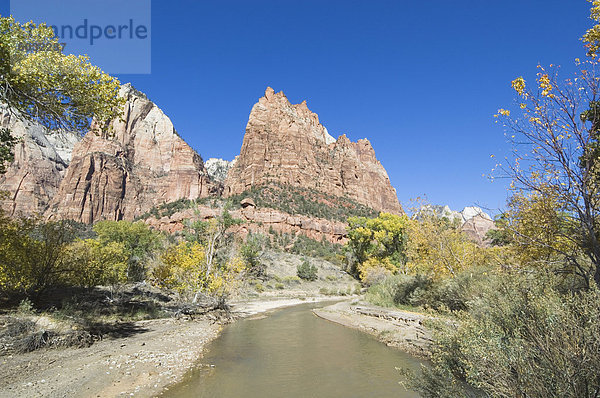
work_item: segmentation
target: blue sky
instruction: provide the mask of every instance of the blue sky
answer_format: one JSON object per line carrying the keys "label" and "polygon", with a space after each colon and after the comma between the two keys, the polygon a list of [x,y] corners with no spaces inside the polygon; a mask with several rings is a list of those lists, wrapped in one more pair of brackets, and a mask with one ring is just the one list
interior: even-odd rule
{"label": "blue sky", "polygon": [[382,1],[152,1],[152,73],[147,75],[118,75],[122,82],[130,82],[157,103],[172,120],[180,135],[206,159],[212,157],[231,159],[239,153],[250,109],[268,86],[282,90],[293,103],[305,100],[334,137],[344,133],[353,140],[368,137],[387,171],[402,203],[407,204],[409,199],[426,194],[431,203],[447,204],[456,209],[475,204],[495,209],[504,206],[507,181],[490,181],[481,175],[489,173],[495,164],[490,154],[502,156],[508,152],[502,129],[492,121],[498,108],[510,106],[514,98],[509,82],[519,75],[532,80],[538,63],[563,65],[566,71],[572,67],[574,58],[585,56],[579,38],[590,25],[588,3],[584,0],[509,0],[493,2],[480,0]]}

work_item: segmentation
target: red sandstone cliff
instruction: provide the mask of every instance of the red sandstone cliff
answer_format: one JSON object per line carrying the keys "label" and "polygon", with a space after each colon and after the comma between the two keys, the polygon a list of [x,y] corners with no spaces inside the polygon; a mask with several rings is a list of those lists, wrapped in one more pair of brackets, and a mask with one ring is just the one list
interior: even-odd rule
{"label": "red sandstone cliff", "polygon": [[206,196],[216,187],[208,177],[201,157],[179,137],[170,120],[153,102],[127,84],[122,87],[120,94],[127,99],[122,120],[113,120],[111,135],[97,135],[89,132],[74,148],[71,163],[46,213],[49,218],[66,218],[88,223],[103,219],[116,220],[133,218],[146,212],[156,205],[182,198],[193,199]]}
{"label": "red sandstone cliff", "polygon": [[8,192],[8,197],[3,198],[1,202],[2,209],[10,216],[30,216],[43,212],[57,191],[60,183],[65,174],[71,158],[71,152],[74,144],[81,138],[76,134],[60,131],[48,131],[40,125],[23,119],[13,114],[6,112],[0,123],[1,125],[10,129],[12,135],[20,140],[14,147],[14,160],[4,175],[0,175],[0,191]]}
{"label": "red sandstone cliff", "polygon": [[269,87],[262,98],[253,107],[248,121],[240,155],[229,172],[225,181],[225,195],[231,195],[240,193],[252,187],[275,182],[303,188],[310,188],[338,196],[346,196],[377,210],[398,213],[403,212],[394,189],[391,185],[386,171],[377,159],[373,148],[367,138],[352,143],[344,134],[335,140],[319,122],[318,115],[310,111],[305,102],[298,104],[291,104],[282,92],[276,93]]}

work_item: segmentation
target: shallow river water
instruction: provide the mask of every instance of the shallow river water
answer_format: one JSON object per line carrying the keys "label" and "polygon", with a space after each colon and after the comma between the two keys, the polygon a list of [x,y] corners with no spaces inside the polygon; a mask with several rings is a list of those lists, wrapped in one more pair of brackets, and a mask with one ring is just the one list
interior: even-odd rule
{"label": "shallow river water", "polygon": [[387,347],[371,336],[316,317],[311,310],[324,304],[306,304],[279,310],[261,319],[244,319],[226,327],[218,338],[208,345],[201,367],[188,374],[185,381],[164,393],[166,397],[262,398],[275,397],[297,398],[320,397],[418,397],[415,393],[407,391],[398,383],[401,379],[395,367],[418,369],[420,361],[407,354]]}

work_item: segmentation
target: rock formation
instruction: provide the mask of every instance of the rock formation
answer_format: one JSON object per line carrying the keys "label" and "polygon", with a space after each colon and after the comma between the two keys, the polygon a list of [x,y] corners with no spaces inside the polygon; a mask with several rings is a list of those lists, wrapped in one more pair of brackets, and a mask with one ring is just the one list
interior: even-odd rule
{"label": "rock formation", "polygon": [[252,109],[247,126],[240,154],[225,181],[225,195],[239,194],[253,186],[265,185],[271,182],[305,188],[309,188],[337,196],[346,196],[377,210],[398,213],[403,212],[395,191],[391,185],[386,171],[377,159],[373,148],[367,138],[352,142],[344,135],[335,140],[319,122],[318,115],[310,111],[305,102],[298,104],[291,104],[282,92],[276,93],[269,87]]}
{"label": "rock formation", "polygon": [[0,176],[0,191],[7,191],[9,196],[2,201],[2,209],[12,216],[30,216],[44,211],[57,191],[71,159],[71,153],[75,144],[81,139],[77,134],[61,131],[48,131],[41,125],[27,121],[13,114],[7,114],[0,122],[2,126],[10,129],[12,135],[20,140],[14,148],[14,160],[4,175]]}
{"label": "rock formation", "polygon": [[225,180],[229,170],[234,164],[235,160],[231,161],[227,161],[222,159],[215,158],[211,158],[205,161],[205,167],[210,178],[215,181],[223,183]]}
{"label": "rock formation", "polygon": [[[320,241],[324,239],[331,243],[345,244],[347,240],[346,235],[346,224],[341,222],[299,215],[292,215],[276,210],[266,208],[262,209],[250,205],[243,208],[230,211],[231,216],[246,222],[236,227],[234,233],[244,237],[248,232],[256,232],[267,233],[271,231],[290,234],[301,234],[313,239]],[[219,214],[219,210],[204,206],[198,206],[193,209],[187,209],[159,219],[150,217],[144,221],[152,227],[170,233],[177,232],[183,230],[183,221],[187,219],[204,220],[215,217]]]}
{"label": "rock formation", "polygon": [[452,222],[457,221],[461,227],[461,230],[472,240],[481,246],[485,246],[489,244],[486,235],[488,231],[495,228],[494,222],[489,215],[480,208],[475,206],[466,207],[460,212],[452,210],[446,205],[423,205],[413,217],[418,220],[424,216],[434,216],[440,218],[445,218]]}
{"label": "rock formation", "polygon": [[143,94],[128,84],[121,87],[120,93],[126,100],[122,120],[112,120],[110,132],[99,135],[90,132],[74,147],[71,163],[47,212],[49,218],[66,218],[88,223],[103,219],[115,220],[132,219],[159,204],[183,198],[190,199],[207,196],[213,187],[200,156],[179,137],[168,117]]}

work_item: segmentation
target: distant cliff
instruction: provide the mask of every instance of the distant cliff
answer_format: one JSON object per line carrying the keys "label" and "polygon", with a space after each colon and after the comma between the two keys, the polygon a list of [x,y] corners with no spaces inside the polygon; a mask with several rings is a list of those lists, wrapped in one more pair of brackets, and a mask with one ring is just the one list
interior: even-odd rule
{"label": "distant cliff", "polygon": [[29,215],[43,212],[47,207],[56,193],[70,163],[73,146],[81,139],[77,134],[60,131],[53,131],[49,132],[39,124],[29,122],[11,113],[0,121],[1,125],[10,129],[13,136],[20,140],[14,148],[14,160],[7,170],[5,174],[0,176],[0,191],[7,191],[9,196],[2,201],[2,209],[12,216]]}
{"label": "distant cliff", "polygon": [[305,102],[298,104],[291,104],[282,92],[276,93],[268,87],[265,94],[253,107],[247,125],[240,154],[235,163],[228,173],[225,182],[225,195],[232,195],[241,193],[255,186],[266,185],[272,182],[297,187],[312,189],[332,195],[348,197],[376,210],[397,213],[403,212],[395,191],[390,182],[386,171],[377,159],[373,148],[367,138],[352,142],[343,134],[337,140],[328,134],[327,130],[319,121],[318,115],[310,111]]}
{"label": "distant cliff", "polygon": [[132,219],[159,204],[184,198],[191,199],[208,196],[211,192],[213,185],[204,166],[202,158],[177,134],[169,118],[152,102],[147,97],[128,84],[122,87],[120,94],[126,98],[122,120],[112,120],[110,133],[101,136],[89,132],[74,148],[71,162],[57,192],[54,196],[46,213],[49,218],[66,218],[88,223],[103,219],[115,220]]}

